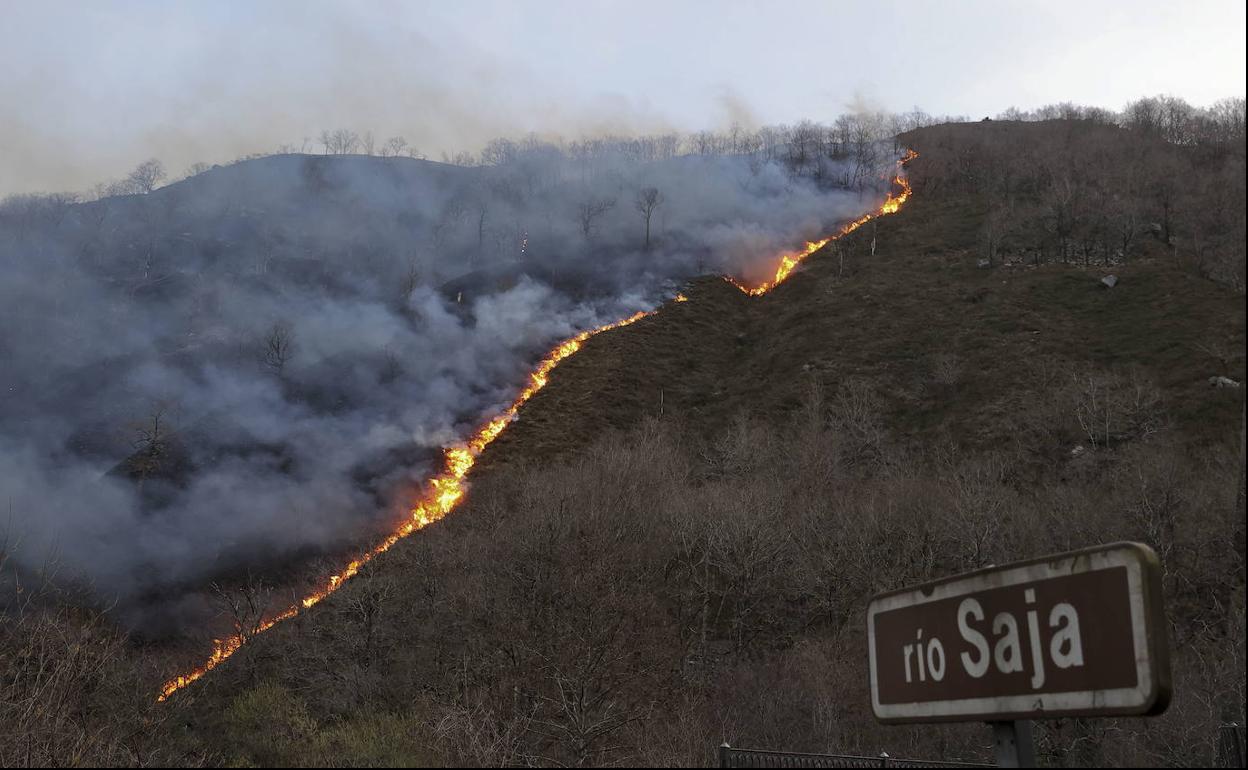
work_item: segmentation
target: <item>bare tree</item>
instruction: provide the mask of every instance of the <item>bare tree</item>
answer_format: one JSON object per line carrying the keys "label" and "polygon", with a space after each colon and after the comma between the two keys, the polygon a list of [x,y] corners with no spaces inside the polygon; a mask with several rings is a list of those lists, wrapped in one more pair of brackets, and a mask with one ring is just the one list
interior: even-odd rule
{"label": "bare tree", "polygon": [[481,161],[482,165],[498,166],[512,163],[518,158],[519,148],[516,143],[508,139],[496,139],[489,142],[481,152]]}
{"label": "bare tree", "polygon": [[[209,583],[210,602],[216,609],[232,626],[235,639],[241,647],[262,631],[269,612],[272,593],[262,580],[248,571],[244,582],[237,586],[224,586],[216,582]],[[243,662],[249,678],[255,676],[254,659],[250,656],[243,656]]]}
{"label": "bare tree", "polygon": [[147,478],[160,470],[167,454],[169,435],[169,404],[158,401],[147,416],[133,424],[134,437],[131,443],[136,452],[128,461],[130,472],[138,475],[137,487],[140,494]]}
{"label": "bare tree", "polygon": [[462,222],[469,212],[469,203],[465,196],[459,194],[449,199],[444,205],[438,218],[431,227],[432,243],[434,251],[438,252],[450,242]]}
{"label": "bare tree", "polygon": [[664,197],[657,187],[646,187],[638,191],[635,203],[638,212],[643,216],[645,224],[645,238],[644,247],[648,252],[651,242],[651,222],[654,211],[664,202]]}
{"label": "bare tree", "polygon": [[265,365],[271,368],[279,377],[283,375],[285,367],[293,355],[295,341],[292,327],[284,321],[275,322],[264,337],[262,349],[262,357]]}
{"label": "bare tree", "polygon": [[359,135],[347,129],[338,129],[333,131],[323,130],[319,140],[324,147],[324,154],[350,154],[356,150],[361,141]]}
{"label": "bare tree", "polygon": [[1154,214],[1160,216],[1161,234],[1163,242],[1167,245],[1172,245],[1176,205],[1184,191],[1184,168],[1179,159],[1167,148],[1149,158],[1147,167],[1151,173],[1145,184],[1146,192]]}
{"label": "bare tree", "polygon": [[984,256],[990,265],[997,262],[1004,242],[1012,226],[1012,210],[1008,201],[992,204],[985,218],[980,233],[980,241]]}
{"label": "bare tree", "polygon": [[359,623],[361,631],[356,637],[360,647],[362,666],[367,667],[372,663],[380,617],[389,601],[398,593],[397,588],[391,580],[378,575],[376,569],[369,569],[356,582],[346,602],[347,609]]}
{"label": "bare tree", "polygon": [[131,192],[144,193],[150,193],[167,176],[163,165],[158,159],[152,158],[143,162],[131,172],[125,181]]}
{"label": "bare tree", "polygon": [[401,136],[395,136],[388,138],[382,147],[381,154],[385,156],[397,157],[403,153],[408,146],[407,140]]}
{"label": "bare tree", "polygon": [[421,262],[418,257],[414,256],[409,260],[400,285],[400,291],[397,299],[401,307],[406,304],[413,291],[421,285],[424,272],[422,268]]}
{"label": "bare tree", "polygon": [[478,239],[477,256],[479,259],[482,255],[485,241],[486,224],[488,213],[488,202],[483,199],[478,205],[477,210],[477,227]]}
{"label": "bare tree", "polygon": [[1160,390],[1133,368],[1125,374],[1107,370],[1094,370],[1073,374],[1067,398],[1073,409],[1075,418],[1092,446],[1104,447],[1131,438],[1143,438],[1157,432],[1165,424]]}
{"label": "bare tree", "polygon": [[582,234],[587,241],[591,240],[595,231],[595,221],[615,206],[615,200],[608,198],[589,198],[577,206],[577,218]]}
{"label": "bare tree", "polygon": [[1116,251],[1118,256],[1125,261],[1140,226],[1138,211],[1134,199],[1114,195],[1109,197],[1105,207],[1106,257],[1107,265],[1112,255],[1110,251]]}
{"label": "bare tree", "polygon": [[[51,561],[35,574],[24,575],[5,561],[13,545],[0,526],[0,607],[0,672],[0,767],[89,765],[163,766],[175,758],[163,747],[169,734],[166,727],[185,720],[158,706],[150,696],[150,665],[139,659],[106,612],[85,607],[80,595],[53,582],[58,565]],[[175,711],[184,714],[185,704],[168,703]]]}
{"label": "bare tree", "polygon": [[187,168],[184,177],[189,178],[208,171],[212,167],[208,164],[203,162],[196,162]]}
{"label": "bare tree", "polygon": [[464,151],[460,151],[448,156],[445,152],[442,155],[443,162],[453,165],[467,167],[475,165],[476,161],[474,157],[471,153]]}

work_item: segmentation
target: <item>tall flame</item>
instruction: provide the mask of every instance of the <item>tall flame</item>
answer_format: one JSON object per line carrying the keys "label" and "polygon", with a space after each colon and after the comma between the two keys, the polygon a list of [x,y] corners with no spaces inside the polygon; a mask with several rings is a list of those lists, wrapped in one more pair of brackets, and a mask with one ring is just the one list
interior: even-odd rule
{"label": "tall flame", "polygon": [[[505,430],[525,403],[547,384],[550,373],[562,361],[579,351],[586,340],[595,335],[632,324],[658,311],[641,311],[624,319],[582,332],[564,341],[549,351],[529,376],[528,384],[508,407],[481,427],[466,441],[445,451],[443,471],[429,480],[426,489],[397,529],[378,544],[351,561],[338,572],[330,576],[298,602],[264,619],[249,635],[261,633],[317,604],[358,573],[363,566],[407,536],[443,518],[461,503],[465,493],[464,480],[483,450]],[[752,297],[764,294],[786,279],[800,262],[829,242],[852,232],[875,217],[895,213],[910,196],[911,188],[900,172],[900,166],[918,155],[911,150],[899,163],[899,171],[892,181],[901,188],[896,197],[890,192],[885,202],[875,211],[842,226],[837,233],[821,240],[809,242],[797,253],[783,255],[773,279],[751,288],[729,278],[732,283]],[[201,678],[229,658],[242,647],[248,637],[240,634],[214,640],[213,650],[207,659],[197,667],[168,681],[162,686],[158,701],[162,701]],[[684,302],[688,299],[682,293],[675,298],[675,302]]]}

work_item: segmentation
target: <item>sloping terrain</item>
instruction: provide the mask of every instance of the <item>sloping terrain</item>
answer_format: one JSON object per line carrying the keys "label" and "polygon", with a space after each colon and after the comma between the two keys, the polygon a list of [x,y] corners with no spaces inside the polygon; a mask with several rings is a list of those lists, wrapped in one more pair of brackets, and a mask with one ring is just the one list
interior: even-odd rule
{"label": "sloping terrain", "polygon": [[[775,421],[792,411],[813,383],[832,387],[855,378],[867,381],[887,412],[890,433],[922,443],[941,437],[981,449],[1024,441],[1019,430],[1049,428],[1055,433],[1044,440],[1028,435],[1025,445],[1035,460],[1054,460],[1080,441],[1079,432],[1025,424],[1037,401],[1049,401],[1080,370],[1130,367],[1156,385],[1184,440],[1200,443],[1225,439],[1218,427],[1237,424],[1240,404],[1234,391],[1211,391],[1208,378],[1220,375],[1243,381],[1243,299],[1182,267],[1159,242],[1142,243],[1139,258],[1111,266],[1050,263],[1038,265],[1015,262],[989,269],[978,268],[985,203],[971,195],[934,192],[917,195],[900,215],[884,219],[815,255],[795,276],[766,296],[749,299],[726,282],[704,278],[686,292],[692,301],[667,307],[660,316],[618,331],[562,366],[559,377],[526,408],[523,419],[493,446],[488,462],[535,457],[587,444],[607,429],[634,426],[642,416],[679,415],[698,435],[711,435],[741,412]],[[924,181],[926,155],[913,162],[911,174]],[[1108,274],[1120,280],[1112,290],[1100,282]]]}
{"label": "sloping terrain", "polygon": [[[468,500],[449,519],[400,543],[315,609],[268,632],[184,694],[195,705],[180,744],[188,755],[238,763],[660,764],[706,762],[719,742],[774,748],[985,760],[986,736],[979,726],[882,729],[869,718],[860,615],[868,597],[882,588],[996,562],[1121,538],[1148,541],[1163,557],[1179,688],[1169,714],[1157,720],[1058,720],[1039,729],[1040,752],[1049,763],[1192,762],[1211,757],[1218,720],[1243,717],[1244,604],[1241,440],[1243,389],[1210,386],[1211,376],[1245,380],[1243,295],[1199,275],[1178,251],[1149,236],[1108,266],[994,254],[979,268],[992,198],[951,183],[951,158],[999,127],[971,125],[953,144],[921,130],[907,138],[921,156],[910,166],[917,193],[904,210],[823,249],[771,294],[751,299],[722,279],[700,279],[656,315],[594,339],[563,365],[474,469]],[[1009,134],[1021,152],[1049,126]]]}
{"label": "sloping terrain", "polygon": [[[793,164],[782,153],[680,156],[624,141],[563,148],[532,140],[486,166],[461,166],[394,157],[284,155],[247,159],[160,188],[80,202],[73,195],[19,196],[0,202],[0,328],[0,464],[22,544],[12,561],[30,574],[55,555],[64,581],[89,583],[125,626],[150,638],[202,627],[212,613],[204,588],[260,571],[271,582],[319,555],[351,553],[386,529],[414,486],[435,471],[444,444],[471,432],[483,415],[509,402],[534,361],[552,342],[659,303],[690,276],[723,271],[749,278],[772,253],[860,211],[884,195],[894,155],[887,142],[866,139]],[[97,501],[88,514],[80,505],[86,496]]]}

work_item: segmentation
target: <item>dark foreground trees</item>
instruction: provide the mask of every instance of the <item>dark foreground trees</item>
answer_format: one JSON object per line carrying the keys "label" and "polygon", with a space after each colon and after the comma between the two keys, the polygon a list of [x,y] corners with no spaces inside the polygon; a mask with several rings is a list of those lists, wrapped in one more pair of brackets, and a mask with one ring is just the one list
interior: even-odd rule
{"label": "dark foreground trees", "polygon": [[[563,765],[705,765],[719,742],[775,748],[985,760],[988,734],[980,725],[882,729],[869,714],[861,609],[874,592],[1011,559],[1120,539],[1147,541],[1163,558],[1178,692],[1168,715],[1156,720],[1061,720],[1038,725],[1039,749],[1048,762],[1075,764],[1189,764],[1213,759],[1219,721],[1243,714],[1243,562],[1235,547],[1237,460],[1216,450],[1189,456],[1167,431],[1154,385],[1124,371],[1077,369],[1055,377],[1051,398],[1018,416],[1025,432],[1052,431],[1085,446],[1082,457],[1036,484],[1036,467],[1023,447],[973,452],[940,443],[908,450],[893,441],[870,384],[853,380],[809,395],[781,427],[742,417],[705,442],[691,437],[678,420],[653,421],[545,468],[510,467],[482,476],[467,507],[443,525],[405,542],[305,620],[276,630],[242,654],[254,659],[214,674],[233,693],[231,715],[262,694],[282,713],[311,714],[320,727],[373,724],[380,739],[395,718],[422,748],[455,763]],[[226,756],[248,756],[246,730],[235,724],[222,743],[204,738]],[[934,367],[932,388],[957,377],[955,365]],[[368,604],[378,580],[392,587],[384,604]],[[310,756],[294,745],[279,761]]]}
{"label": "dark foreground trees", "polygon": [[78,609],[87,595],[72,595],[51,582],[58,566],[51,562],[43,575],[19,572],[6,558],[6,549],[15,545],[0,532],[0,726],[0,767],[97,766],[165,766],[188,761],[176,750],[173,727],[186,715],[184,704],[157,705],[152,696],[160,674],[144,664],[107,616],[98,611]]}

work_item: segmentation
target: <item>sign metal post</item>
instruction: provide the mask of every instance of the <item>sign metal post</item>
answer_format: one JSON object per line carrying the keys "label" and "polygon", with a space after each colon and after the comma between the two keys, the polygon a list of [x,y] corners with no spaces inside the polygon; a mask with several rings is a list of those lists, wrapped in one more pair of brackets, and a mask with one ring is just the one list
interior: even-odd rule
{"label": "sign metal post", "polygon": [[1030,720],[1015,720],[1011,721],[999,721],[989,723],[993,730],[995,756],[998,767],[1025,768],[1032,768],[1036,766],[1032,733],[1032,725]]}

